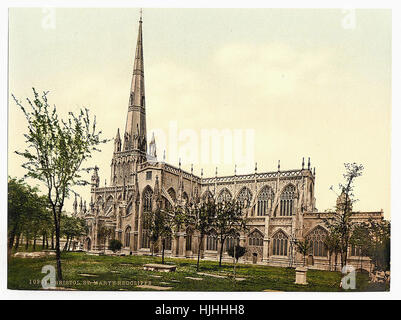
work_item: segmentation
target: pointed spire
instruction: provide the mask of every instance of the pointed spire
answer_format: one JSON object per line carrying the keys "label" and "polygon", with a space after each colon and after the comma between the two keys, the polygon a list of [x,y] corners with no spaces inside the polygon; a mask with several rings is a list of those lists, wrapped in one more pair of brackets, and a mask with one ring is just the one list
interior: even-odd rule
{"label": "pointed spire", "polygon": [[310,170],[311,163],[310,162],[310,157],[308,157],[308,170]]}
{"label": "pointed spire", "polygon": [[[124,138],[124,150],[129,150],[135,148],[140,150],[146,153],[146,129],[145,106],[145,97],[144,74],[143,44],[142,39],[142,14],[139,21],[139,26],[135,57],[132,80],[128,112]],[[134,144],[135,137],[137,138],[138,144]]]}
{"label": "pointed spire", "polygon": [[121,141],[119,129],[118,127],[116,137],[114,141],[114,152],[120,152],[121,150]]}
{"label": "pointed spire", "polygon": [[278,160],[278,171],[280,171],[280,160]]}
{"label": "pointed spire", "polygon": [[234,176],[236,176],[237,170],[237,165],[235,164],[234,172]]}
{"label": "pointed spire", "polygon": [[255,162],[255,175],[257,172],[257,162]]}
{"label": "pointed spire", "polygon": [[304,160],[304,156],[302,159],[302,171],[304,168],[305,163]]}

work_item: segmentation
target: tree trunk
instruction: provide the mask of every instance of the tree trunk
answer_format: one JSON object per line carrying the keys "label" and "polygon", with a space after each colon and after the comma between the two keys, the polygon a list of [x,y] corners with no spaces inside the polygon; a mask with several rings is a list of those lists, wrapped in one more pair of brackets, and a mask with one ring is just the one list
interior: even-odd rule
{"label": "tree trunk", "polygon": [[46,238],[46,249],[50,248],[49,247],[48,237],[47,233],[45,234]]}
{"label": "tree trunk", "polygon": [[55,222],[55,241],[56,257],[57,275],[57,279],[58,281],[62,281],[63,280],[62,275],[61,256],[60,245],[60,229],[59,220],[56,215],[57,215],[55,211],[54,212],[55,218],[54,216]]}
{"label": "tree trunk", "polygon": [[164,264],[164,260],[165,246],[165,241],[163,238],[162,243],[162,264]]}
{"label": "tree trunk", "polygon": [[42,250],[45,249],[45,233],[43,233],[42,236]]}
{"label": "tree trunk", "polygon": [[222,265],[223,249],[225,239],[220,239],[221,243],[220,244],[219,262],[219,267],[223,266]]}
{"label": "tree trunk", "polygon": [[197,272],[199,271],[200,257],[202,244],[203,236],[200,236],[200,240],[198,244],[198,250],[197,265]]}
{"label": "tree trunk", "polygon": [[34,234],[33,249],[34,252],[36,249],[37,234],[35,232]]}
{"label": "tree trunk", "polygon": [[15,248],[17,251],[20,243],[20,238],[21,234],[19,232],[16,237]]}
{"label": "tree trunk", "polygon": [[63,251],[66,251],[68,244],[69,238],[68,234],[66,240],[64,247],[63,246]]}
{"label": "tree trunk", "polygon": [[28,250],[29,244],[28,234],[26,234],[25,237],[26,241],[25,246],[25,250]]}
{"label": "tree trunk", "polygon": [[54,230],[51,235],[51,249],[54,250],[55,249],[54,242],[54,232],[55,234]]}

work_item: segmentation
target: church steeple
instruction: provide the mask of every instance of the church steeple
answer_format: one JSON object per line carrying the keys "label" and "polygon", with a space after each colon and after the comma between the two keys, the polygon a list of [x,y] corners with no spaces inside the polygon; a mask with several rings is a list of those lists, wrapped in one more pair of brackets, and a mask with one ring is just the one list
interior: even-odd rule
{"label": "church steeple", "polygon": [[123,139],[124,143],[124,150],[131,150],[135,149],[140,151],[142,153],[146,154],[147,145],[146,138],[146,126],[145,103],[144,69],[143,49],[142,32],[142,12],[139,22],[139,26],[135,57],[131,87],[127,118],[125,131]]}

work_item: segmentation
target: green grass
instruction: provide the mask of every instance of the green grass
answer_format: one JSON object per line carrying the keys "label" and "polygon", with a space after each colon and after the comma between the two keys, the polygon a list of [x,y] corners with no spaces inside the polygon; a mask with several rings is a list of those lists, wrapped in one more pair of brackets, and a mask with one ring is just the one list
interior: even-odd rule
{"label": "green grass", "polygon": [[[152,285],[159,286],[172,287],[171,291],[261,291],[266,290],[289,291],[344,291],[339,286],[342,275],[338,272],[333,272],[314,270],[308,270],[307,277],[308,285],[294,285],[295,275],[295,269],[255,265],[237,264],[237,277],[246,278],[242,281],[232,281],[233,268],[232,264],[224,264],[220,269],[217,261],[201,261],[201,272],[228,276],[225,278],[218,278],[196,274],[196,260],[166,258],[166,264],[177,264],[177,271],[169,273],[144,271],[142,266],[146,263],[160,263],[160,257],[142,256],[96,256],[80,253],[64,252],[62,256],[63,279],[75,283],[65,283],[59,286],[81,290],[145,290],[135,286],[141,282],[145,282]],[[40,272],[44,265],[55,265],[55,257],[33,259],[10,257],[8,265],[8,289],[27,289],[32,290],[41,289],[40,280],[45,276]],[[373,287],[368,281],[368,276],[364,274],[357,274],[357,291],[372,291],[385,290],[381,287]],[[204,279],[201,281],[187,279],[187,276]],[[133,283],[119,283],[119,281],[129,281]],[[89,277],[81,274],[93,275]]]}

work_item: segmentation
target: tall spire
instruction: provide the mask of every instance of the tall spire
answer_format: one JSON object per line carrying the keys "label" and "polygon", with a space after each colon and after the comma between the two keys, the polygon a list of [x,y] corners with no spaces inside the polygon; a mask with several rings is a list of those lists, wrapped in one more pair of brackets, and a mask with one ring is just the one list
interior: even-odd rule
{"label": "tall spire", "polygon": [[124,150],[129,150],[136,149],[145,153],[147,148],[146,137],[146,127],[145,104],[144,68],[143,50],[142,31],[142,11],[139,22],[139,26],[135,57],[131,87],[126,126],[123,140],[124,142]]}

